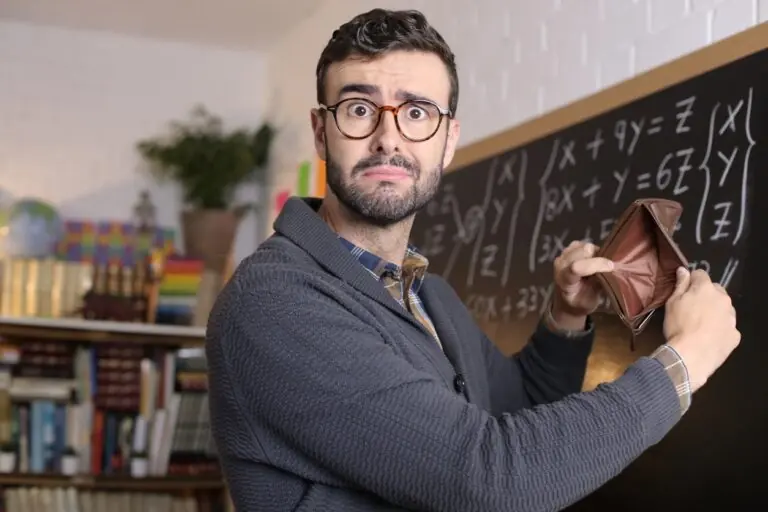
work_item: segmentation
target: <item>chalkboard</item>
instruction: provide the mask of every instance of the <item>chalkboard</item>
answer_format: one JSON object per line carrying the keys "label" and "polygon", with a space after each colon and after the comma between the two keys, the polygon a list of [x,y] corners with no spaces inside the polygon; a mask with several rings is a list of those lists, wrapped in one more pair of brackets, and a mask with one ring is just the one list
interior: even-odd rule
{"label": "chalkboard", "polygon": [[[681,202],[685,209],[673,236],[695,268],[703,268],[730,292],[738,309],[743,339],[741,348],[694,399],[691,411],[662,443],[642,456],[626,472],[573,509],[671,510],[724,497],[735,499],[761,497],[768,478],[764,438],[768,433],[765,400],[768,390],[763,374],[768,363],[763,325],[767,313],[762,304],[765,287],[766,236],[758,217],[768,215],[767,155],[765,144],[768,127],[768,26],[762,25],[536,120],[460,150],[454,166],[445,173],[439,194],[416,218],[411,241],[429,257],[431,272],[444,276],[452,284],[488,335],[507,353],[522,347],[552,293],[552,261],[571,240],[590,240],[599,244],[631,200],[641,197],[667,197]],[[630,333],[609,313],[596,315],[598,334],[583,389],[588,389],[619,376],[629,364],[664,341],[660,331],[663,314],[657,315],[632,352],[629,347]],[[680,483],[681,475],[688,475],[696,485]]]}

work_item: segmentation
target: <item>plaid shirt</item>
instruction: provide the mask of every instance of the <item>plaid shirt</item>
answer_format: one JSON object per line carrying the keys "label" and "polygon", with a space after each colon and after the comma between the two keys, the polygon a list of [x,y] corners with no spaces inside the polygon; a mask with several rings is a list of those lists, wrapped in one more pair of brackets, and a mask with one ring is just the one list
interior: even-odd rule
{"label": "plaid shirt", "polygon": [[671,379],[676,389],[680,401],[681,409],[683,415],[687,411],[691,403],[691,390],[689,377],[685,363],[674,348],[666,344],[658,347],[650,356],[660,362]]}
{"label": "plaid shirt", "polygon": [[341,242],[350,252],[376,279],[381,281],[397,302],[412,314],[431,334],[442,350],[442,345],[435,328],[418,295],[425,274],[428,266],[428,260],[410,245],[407,249],[402,267],[390,262],[386,261],[340,237]]}
{"label": "plaid shirt", "polygon": [[[412,313],[423,326],[427,329],[442,348],[439,337],[418,295],[425,274],[428,266],[428,260],[412,246],[408,246],[402,267],[386,261],[340,237],[342,243],[350,252],[376,279],[381,281],[398,303]],[[691,401],[691,391],[689,377],[683,360],[673,348],[665,344],[656,349],[650,356],[658,361],[663,367],[675,386],[680,401],[681,409],[683,414],[689,409]],[[574,336],[582,333],[569,333]]]}

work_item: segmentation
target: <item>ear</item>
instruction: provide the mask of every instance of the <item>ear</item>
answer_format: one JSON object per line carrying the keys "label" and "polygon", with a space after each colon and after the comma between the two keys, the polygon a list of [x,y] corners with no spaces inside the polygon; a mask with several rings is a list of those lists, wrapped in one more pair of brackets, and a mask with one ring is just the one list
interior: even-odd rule
{"label": "ear", "polygon": [[448,130],[445,153],[444,154],[443,169],[448,168],[453,159],[458,143],[460,135],[460,122],[456,119],[450,119]]}
{"label": "ear", "polygon": [[319,109],[313,108],[310,113],[312,130],[313,130],[313,138],[316,151],[320,159],[326,160],[326,149],[325,126],[325,120],[324,116],[325,112]]}

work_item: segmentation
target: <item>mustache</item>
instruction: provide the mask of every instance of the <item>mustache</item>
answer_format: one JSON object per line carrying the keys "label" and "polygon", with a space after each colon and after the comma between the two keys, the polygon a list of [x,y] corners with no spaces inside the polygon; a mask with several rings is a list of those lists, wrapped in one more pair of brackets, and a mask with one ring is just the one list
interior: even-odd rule
{"label": "mustache", "polygon": [[420,170],[418,166],[401,155],[395,155],[390,158],[383,157],[379,155],[375,155],[361,160],[352,168],[352,175],[355,176],[373,167],[388,165],[387,166],[399,167],[406,170],[415,177],[418,177]]}

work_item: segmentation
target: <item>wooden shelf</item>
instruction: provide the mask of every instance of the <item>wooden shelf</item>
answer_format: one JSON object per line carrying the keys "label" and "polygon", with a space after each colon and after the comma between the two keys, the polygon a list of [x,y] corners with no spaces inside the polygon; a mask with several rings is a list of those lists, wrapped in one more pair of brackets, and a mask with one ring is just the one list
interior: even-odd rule
{"label": "wooden shelf", "polygon": [[192,327],[89,320],[11,317],[0,316],[0,336],[9,339],[40,339],[95,343],[134,343],[158,345],[189,346],[203,346],[205,341],[205,327]]}
{"label": "wooden shelf", "polygon": [[214,476],[200,477],[178,476],[135,478],[124,476],[113,476],[103,475],[99,476],[83,475],[76,475],[71,477],[59,475],[11,473],[9,474],[0,474],[0,486],[72,487],[88,490],[115,490],[145,492],[213,491],[221,491],[224,487],[223,478]]}

